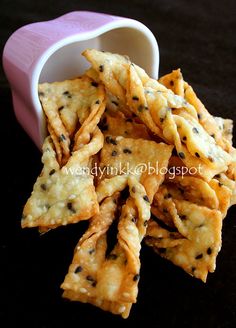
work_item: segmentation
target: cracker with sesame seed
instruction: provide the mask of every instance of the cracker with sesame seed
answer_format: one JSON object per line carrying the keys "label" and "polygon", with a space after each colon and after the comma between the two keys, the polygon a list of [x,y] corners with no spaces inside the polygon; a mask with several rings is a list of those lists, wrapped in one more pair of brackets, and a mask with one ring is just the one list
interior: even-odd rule
{"label": "cracker with sesame seed", "polygon": [[230,133],[232,121],[230,120],[226,120],[226,127],[224,130],[222,126],[222,121],[214,117],[209,113],[192,88],[188,83],[184,81],[184,80],[181,72],[179,68],[178,70],[174,70],[170,73],[160,78],[159,82],[171,90],[177,95],[182,97],[189,103],[194,106],[197,112],[199,122],[207,132],[211,136],[215,139],[217,144],[227,151],[230,151],[232,144],[230,137]]}
{"label": "cracker with sesame seed", "polygon": [[92,137],[91,141],[80,149],[73,152],[66,164],[60,168],[56,158],[56,154],[50,137],[46,137],[43,147],[43,152],[42,161],[44,165],[43,169],[34,186],[33,191],[24,208],[22,221],[21,223],[23,228],[40,226],[49,228],[89,219],[93,215],[99,210],[95,188],[93,182],[93,178],[90,173],[88,165],[91,156],[99,151],[103,144],[103,136],[98,127]]}
{"label": "cracker with sesame seed", "polygon": [[228,176],[228,171],[227,174],[223,173],[217,175],[218,184],[218,188],[223,186],[228,188],[230,190],[231,194],[229,207],[236,204],[236,180],[232,176]]}
{"label": "cracker with sesame seed", "polygon": [[65,164],[70,155],[70,148],[71,140],[77,128],[78,124],[82,124],[92,111],[94,106],[98,106],[97,101],[102,103],[104,98],[104,90],[101,84],[94,84],[93,80],[86,76],[81,77],[73,80],[66,80],[61,82],[47,83],[39,84],[38,91],[39,89],[39,97],[44,111],[51,128],[51,132],[53,130],[55,136],[59,141],[63,153],[62,160],[62,164]]}
{"label": "cracker with sesame seed", "polygon": [[143,186],[139,183],[135,177],[128,177],[127,181],[130,191],[130,195],[122,207],[118,225],[117,243],[111,251],[107,254],[106,232],[114,219],[117,206],[117,192],[111,197],[106,197],[100,207],[100,213],[93,217],[88,230],[79,242],[74,257],[73,261],[62,287],[65,291],[64,296],[68,297],[67,290],[72,291],[77,300],[88,302],[117,314],[127,317],[132,304],[136,301],[137,296],[140,265],[139,255],[140,249],[140,243],[145,234],[146,230],[147,222],[150,216],[150,203],[145,199],[146,192]]}
{"label": "cracker with sesame seed", "polygon": [[[153,236],[148,237],[146,241],[148,245],[153,247],[158,254],[184,269],[188,273],[193,276],[200,279],[205,282],[209,271],[211,272],[215,271],[217,253],[220,251],[221,243],[222,215],[220,211],[201,206],[182,200],[173,200],[173,203],[176,209],[176,213],[173,217],[173,220],[178,232],[182,235],[180,244],[173,247],[159,248],[159,241]],[[158,233],[160,227],[158,223],[154,221],[152,228],[152,236],[155,230],[155,224]]]}
{"label": "cracker with sesame seed", "polygon": [[222,184],[216,179],[212,179],[209,183],[209,185],[216,195],[218,200],[218,205],[217,209],[222,213],[222,218],[224,219],[230,206],[231,206],[231,202],[233,191],[229,187]]}
{"label": "cracker with sesame seed", "polygon": [[[199,174],[209,181],[215,174],[227,169],[227,165],[232,161],[231,156],[218,145],[216,143],[215,139],[209,135],[199,123],[196,108],[186,101],[183,97],[176,95],[170,90],[151,78],[141,69],[131,63],[129,59],[116,54],[106,53],[95,50],[86,50],[83,54],[90,62],[99,75],[100,80],[104,83],[109,92],[118,97],[129,106],[131,111],[135,113],[153,133],[164,139],[168,143],[174,144],[183,162],[189,167],[196,167],[201,163],[209,167],[208,171],[203,169]],[[183,143],[181,137],[185,137],[178,129],[179,124],[182,131],[187,134],[188,139]],[[200,132],[194,134],[193,130]],[[175,115],[175,109],[178,110]],[[102,66],[102,70],[98,69]]]}
{"label": "cracker with sesame seed", "polygon": [[221,132],[223,139],[227,140],[230,144],[232,147],[233,135],[233,120],[229,119],[225,119],[221,117],[214,117],[214,119],[218,127]]}

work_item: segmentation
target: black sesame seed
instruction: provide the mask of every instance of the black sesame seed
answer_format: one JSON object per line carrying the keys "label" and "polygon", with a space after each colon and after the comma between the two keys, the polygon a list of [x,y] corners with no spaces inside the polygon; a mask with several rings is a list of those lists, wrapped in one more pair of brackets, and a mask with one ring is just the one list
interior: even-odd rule
{"label": "black sesame seed", "polygon": [[73,207],[73,206],[72,202],[68,202],[67,205],[67,207],[71,212],[76,213],[76,211]]}
{"label": "black sesame seed", "polygon": [[170,82],[171,87],[172,86],[174,86],[174,81],[172,79]]}
{"label": "black sesame seed", "polygon": [[127,154],[131,154],[132,152],[130,149],[126,148],[125,149],[124,147],[123,152]]}
{"label": "black sesame seed", "polygon": [[49,175],[53,175],[56,171],[57,170],[53,169],[49,172]]}
{"label": "black sesame seed", "polygon": [[66,139],[67,138],[63,135],[65,134],[61,134],[59,137],[59,141],[65,141]]}
{"label": "black sesame seed", "polygon": [[91,282],[94,282],[95,281],[93,277],[89,275],[85,277],[87,278],[86,279]]}
{"label": "black sesame seed", "polygon": [[207,250],[207,254],[210,255],[212,254],[212,249],[209,247]]}
{"label": "black sesame seed", "polygon": [[215,178],[220,178],[220,176],[222,175],[219,174],[215,175]]}
{"label": "black sesame seed", "polygon": [[79,273],[83,270],[82,266],[78,266],[75,271],[74,273]]}
{"label": "black sesame seed", "polygon": [[211,138],[212,136],[215,140],[215,134],[211,134]]}
{"label": "black sesame seed", "polygon": [[95,249],[90,249],[88,252],[90,255],[95,252]]}
{"label": "black sesame seed", "polygon": [[222,187],[224,185],[222,183],[218,182],[219,187]]}
{"label": "black sesame seed", "polygon": [[187,139],[187,137],[185,135],[183,138],[183,141],[186,141]]}
{"label": "black sesame seed", "polygon": [[133,96],[132,99],[136,101],[140,100],[139,99],[139,97],[135,96]]}
{"label": "black sesame seed", "polygon": [[135,274],[133,278],[133,281],[138,281],[140,277],[140,275],[139,274]]}
{"label": "black sesame seed", "polygon": [[117,156],[117,151],[113,150],[111,154],[111,156]]}
{"label": "black sesame seed", "polygon": [[46,191],[47,189],[47,188],[46,184],[41,184],[40,186],[42,190]]}
{"label": "black sesame seed", "polygon": [[96,287],[97,283],[97,281],[95,281],[92,283],[92,287]]}
{"label": "black sesame seed", "polygon": [[43,97],[44,96],[45,96],[44,92],[40,91],[39,94],[39,96]]}
{"label": "black sesame seed", "polygon": [[199,133],[198,129],[195,127],[193,127],[192,131],[197,134]]}
{"label": "black sesame seed", "polygon": [[64,109],[64,106],[60,106],[58,109],[58,111],[62,111],[60,110]]}
{"label": "black sesame seed", "polygon": [[214,162],[214,158],[210,156],[208,156],[208,158],[210,162]]}
{"label": "black sesame seed", "polygon": [[160,118],[160,122],[162,123],[163,122],[165,118]]}
{"label": "black sesame seed", "polygon": [[138,222],[137,221],[137,218],[136,217],[132,217],[131,221],[134,223]]}
{"label": "black sesame seed", "polygon": [[116,105],[117,106],[118,106],[118,102],[114,101],[112,101],[112,104]]}
{"label": "black sesame seed", "polygon": [[98,87],[98,83],[93,81],[91,83],[92,86],[97,87]]}
{"label": "black sesame seed", "polygon": [[63,95],[69,95],[70,94],[69,91],[65,91],[64,93],[63,91]]}
{"label": "black sesame seed", "polygon": [[116,145],[117,145],[117,142],[113,139],[111,137],[110,142],[111,144]]}
{"label": "black sesame seed", "polygon": [[200,158],[200,156],[198,152],[195,152],[195,156],[198,158]]}
{"label": "black sesame seed", "polygon": [[145,228],[148,224],[148,220],[145,220],[144,223]]}
{"label": "black sesame seed", "polygon": [[98,100],[94,103],[96,104],[100,104],[100,100]]}
{"label": "black sesame seed", "polygon": [[117,259],[117,255],[115,254],[109,254],[107,258],[110,260],[116,260]]}
{"label": "black sesame seed", "polygon": [[150,202],[148,196],[146,195],[144,197],[143,195],[143,199],[147,202]]}
{"label": "black sesame seed", "polygon": [[179,152],[178,155],[181,159],[184,159],[185,158],[185,154],[183,152]]}
{"label": "black sesame seed", "polygon": [[104,71],[104,65],[100,65],[99,67],[99,71],[102,72]]}
{"label": "black sesame seed", "polygon": [[198,113],[197,116],[199,120],[202,118],[202,115]]}
{"label": "black sesame seed", "polygon": [[196,256],[195,259],[197,260],[202,258],[203,256],[203,254],[200,254]]}
{"label": "black sesame seed", "polygon": [[167,193],[164,197],[164,199],[167,199],[172,197],[170,193]]}

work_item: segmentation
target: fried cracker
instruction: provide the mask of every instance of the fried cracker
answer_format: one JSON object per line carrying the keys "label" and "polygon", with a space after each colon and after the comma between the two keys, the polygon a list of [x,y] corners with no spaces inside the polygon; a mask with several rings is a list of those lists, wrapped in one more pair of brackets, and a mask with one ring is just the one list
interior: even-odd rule
{"label": "fried cracker", "polygon": [[118,225],[117,243],[111,253],[106,255],[107,248],[106,239],[106,232],[114,219],[117,202],[116,192],[112,197],[105,198],[100,208],[100,213],[92,218],[89,229],[81,239],[75,252],[74,258],[62,287],[65,291],[63,296],[75,300],[79,300],[83,302],[89,302],[97,306],[116,314],[120,314],[125,318],[128,316],[132,303],[136,302],[138,287],[140,264],[139,257],[140,247],[140,243],[146,231],[146,223],[150,216],[150,203],[145,200],[146,192],[144,188],[135,177],[128,177],[127,182],[129,186],[131,195],[123,206],[120,219]]}
{"label": "fried cracker", "polygon": [[80,150],[73,152],[66,165],[60,168],[56,159],[56,155],[52,143],[51,138],[47,137],[44,143],[42,161],[44,165],[43,169],[34,186],[33,191],[24,208],[22,223],[22,227],[33,227],[37,226],[50,228],[60,225],[65,225],[69,223],[75,223],[79,221],[88,219],[93,215],[98,212],[98,204],[92,177],[88,169],[88,163],[91,156],[99,151],[103,144],[103,137],[99,129],[94,134],[92,140]]}
{"label": "fried cracker", "polygon": [[[216,261],[216,257],[221,247],[222,214],[217,210],[209,209],[205,207],[196,205],[186,201],[173,200],[178,214],[173,219],[179,233],[183,236],[180,244],[174,247],[158,248],[158,244],[156,243],[155,238],[147,238],[147,244],[154,247],[154,250],[163,257],[168,259],[176,265],[181,267],[188,273],[193,276],[200,279],[205,282],[207,277],[208,272],[213,272],[215,269]],[[158,223],[155,222],[158,232],[159,228]]]}

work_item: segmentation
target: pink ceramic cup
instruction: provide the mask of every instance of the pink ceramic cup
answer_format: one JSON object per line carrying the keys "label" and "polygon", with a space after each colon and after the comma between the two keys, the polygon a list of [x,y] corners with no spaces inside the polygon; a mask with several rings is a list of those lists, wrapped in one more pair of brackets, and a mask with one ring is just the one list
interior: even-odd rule
{"label": "pink ceramic cup", "polygon": [[38,97],[38,83],[58,81],[80,75],[89,65],[81,55],[82,51],[87,48],[94,48],[127,55],[136,63],[142,67],[154,78],[158,78],[159,58],[159,52],[157,43],[155,38],[151,31],[144,25],[136,20],[93,12],[81,11],[66,14],[53,20],[26,25],[19,29],[10,36],[5,46],[3,54],[3,66],[12,90],[13,102],[15,113],[18,120],[28,134],[40,149],[46,133],[46,129],[44,117]]}

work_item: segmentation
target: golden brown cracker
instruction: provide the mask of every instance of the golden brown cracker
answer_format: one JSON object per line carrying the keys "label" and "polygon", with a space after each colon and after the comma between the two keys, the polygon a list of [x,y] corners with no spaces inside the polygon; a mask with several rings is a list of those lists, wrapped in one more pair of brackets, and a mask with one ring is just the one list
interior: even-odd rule
{"label": "golden brown cracker", "polygon": [[43,154],[42,161],[44,165],[42,173],[38,178],[34,186],[33,191],[24,208],[22,223],[22,227],[33,227],[37,226],[46,227],[62,225],[88,219],[98,211],[98,204],[92,177],[88,169],[89,158],[100,150],[103,144],[103,137],[99,129],[94,135],[91,141],[80,150],[73,152],[66,165],[61,168],[59,167],[50,137],[46,138],[43,148]]}

